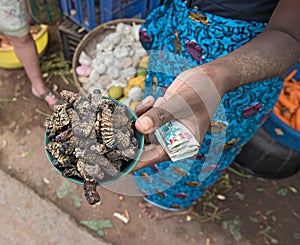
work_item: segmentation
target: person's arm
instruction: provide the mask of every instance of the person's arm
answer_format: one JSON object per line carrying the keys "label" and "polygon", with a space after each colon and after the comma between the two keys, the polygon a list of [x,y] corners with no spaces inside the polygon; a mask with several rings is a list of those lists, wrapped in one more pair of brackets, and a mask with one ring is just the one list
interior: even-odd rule
{"label": "person's arm", "polygon": [[[226,73],[226,78],[224,81],[224,73],[220,74],[222,78],[220,80],[220,86],[225,86],[225,92],[236,87],[249,83],[266,79],[284,74],[292,65],[296,64],[300,57],[300,29],[299,25],[300,21],[300,17],[299,13],[300,9],[300,0],[280,0],[270,19],[266,29],[259,35],[251,41],[236,50],[230,54],[212,62],[207,66],[215,65],[217,70],[220,69],[221,71]],[[203,70],[206,67],[202,66]]]}
{"label": "person's arm", "polygon": [[[148,134],[169,121],[175,119],[179,120],[185,124],[194,134],[201,144],[209,126],[211,118],[222,98],[226,92],[233,89],[246,84],[282,75],[300,59],[300,29],[298,23],[300,23],[300,0],[280,0],[265,30],[250,42],[242,46],[228,55],[217,59],[211,62],[186,71],[182,73],[178,76],[167,90],[165,95],[158,101],[154,103],[153,97],[148,103],[144,102],[137,106],[136,112],[140,116],[135,124],[137,129],[144,134]],[[150,144],[146,149],[135,170],[168,159],[159,145]]]}

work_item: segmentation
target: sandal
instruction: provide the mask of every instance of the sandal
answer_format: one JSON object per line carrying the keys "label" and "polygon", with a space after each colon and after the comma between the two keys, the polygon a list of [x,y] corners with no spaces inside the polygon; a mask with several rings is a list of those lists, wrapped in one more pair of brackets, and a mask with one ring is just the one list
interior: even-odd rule
{"label": "sandal", "polygon": [[[40,95],[33,89],[32,90],[33,95],[37,98],[42,100],[46,101],[51,108],[53,110],[54,110],[54,106],[59,104],[63,104],[64,102],[62,98],[61,98],[59,94],[55,93],[55,92],[48,88],[47,87],[44,93]],[[46,99],[47,96],[49,96],[56,100],[56,102],[52,104],[49,103]]]}

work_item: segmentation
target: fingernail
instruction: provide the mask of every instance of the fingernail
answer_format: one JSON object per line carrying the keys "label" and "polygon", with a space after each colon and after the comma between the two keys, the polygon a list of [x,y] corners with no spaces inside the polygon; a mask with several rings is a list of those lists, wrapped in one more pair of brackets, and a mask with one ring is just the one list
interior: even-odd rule
{"label": "fingernail", "polygon": [[164,101],[163,97],[159,97],[156,101],[154,105],[155,106],[157,107],[163,103]]}
{"label": "fingernail", "polygon": [[148,117],[144,117],[142,118],[137,121],[139,125],[144,131],[148,131],[149,129],[153,127],[153,123],[151,119]]}
{"label": "fingernail", "polygon": [[151,102],[151,96],[149,96],[145,98],[142,102],[143,104],[147,104]]}

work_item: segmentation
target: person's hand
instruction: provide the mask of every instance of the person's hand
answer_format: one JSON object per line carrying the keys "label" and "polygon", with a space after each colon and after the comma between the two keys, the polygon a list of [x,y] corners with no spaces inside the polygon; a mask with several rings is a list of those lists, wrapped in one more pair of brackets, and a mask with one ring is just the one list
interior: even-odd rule
{"label": "person's hand", "polygon": [[201,144],[210,124],[211,118],[217,107],[225,91],[223,88],[222,83],[218,82],[217,76],[211,70],[209,66],[203,69],[199,67],[191,69],[180,74],[166,91],[165,95],[156,101],[150,96],[144,99],[136,108],[136,113],[139,117],[135,124],[136,129],[140,132],[145,135],[145,147],[142,155],[137,165],[135,166],[134,171],[144,167],[152,165],[169,159],[168,155],[163,150],[159,143],[155,139],[154,135],[152,134],[155,130],[171,120],[176,119],[186,126],[193,134],[200,144]]}

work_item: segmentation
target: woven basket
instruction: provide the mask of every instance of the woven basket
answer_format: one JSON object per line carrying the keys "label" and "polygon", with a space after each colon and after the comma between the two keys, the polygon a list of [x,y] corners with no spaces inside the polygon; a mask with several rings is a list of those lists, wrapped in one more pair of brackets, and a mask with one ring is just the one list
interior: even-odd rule
{"label": "woven basket", "polygon": [[93,31],[88,32],[80,42],[76,48],[73,58],[72,63],[73,76],[76,88],[78,89],[80,94],[85,94],[78,79],[78,75],[76,73],[76,68],[79,64],[78,60],[80,55],[82,51],[86,52],[86,53],[89,57],[94,58],[95,54],[94,50],[95,52],[97,42],[101,42],[104,38],[107,35],[115,31],[114,27],[118,24],[121,23],[128,24],[132,24],[134,23],[139,25],[140,24],[144,23],[144,20],[132,18],[128,19],[119,19],[110,21],[100,25],[92,30]]}

